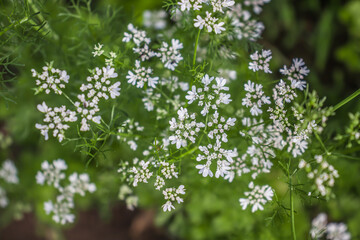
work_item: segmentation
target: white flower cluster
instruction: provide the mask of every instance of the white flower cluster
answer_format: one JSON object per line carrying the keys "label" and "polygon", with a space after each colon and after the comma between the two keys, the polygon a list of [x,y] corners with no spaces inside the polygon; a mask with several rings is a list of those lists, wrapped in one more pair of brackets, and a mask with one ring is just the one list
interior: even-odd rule
{"label": "white flower cluster", "polygon": [[249,56],[253,61],[249,63],[249,69],[254,71],[255,72],[259,71],[260,70],[265,72],[266,73],[272,73],[272,72],[269,67],[269,63],[272,57],[272,53],[271,50],[262,50],[261,53],[257,53],[259,52],[257,51]]}
{"label": "white flower cluster", "polygon": [[131,178],[133,178],[133,185],[135,188],[138,184],[139,183],[143,182],[144,183],[148,183],[148,181],[154,173],[149,169],[150,161],[147,161],[141,160],[140,163],[136,157],[134,160],[134,165],[129,171],[132,175],[128,176]]}
{"label": "white flower cluster", "polygon": [[136,85],[137,88],[143,88],[146,82],[149,88],[150,87],[155,88],[159,78],[157,77],[151,77],[153,70],[152,68],[146,68],[141,66],[140,61],[136,60],[135,65],[135,69],[133,69],[134,73],[133,72],[129,70],[127,75],[126,78],[128,79],[128,83],[133,84],[131,85]]}
{"label": "white flower cluster", "polygon": [[185,108],[181,108],[177,111],[178,117],[179,122],[174,118],[172,118],[169,122],[170,126],[170,130],[175,132],[175,134],[170,136],[169,139],[171,142],[171,144],[176,144],[176,148],[178,149],[182,147],[186,147],[187,145],[187,140],[188,140],[193,143],[195,143],[196,137],[197,135],[200,131],[200,129],[205,127],[204,123],[197,123],[196,120],[195,113],[189,115],[188,110]]}
{"label": "white flower cluster", "polygon": [[183,202],[183,199],[179,196],[185,194],[185,190],[184,185],[180,185],[177,189],[175,188],[167,188],[164,190],[163,191],[164,199],[168,201],[162,206],[164,212],[169,211],[170,211],[175,208],[172,203],[176,201],[179,204]]}
{"label": "white flower cluster", "polygon": [[219,77],[215,78],[215,84],[212,84],[215,77],[210,77],[207,73],[201,80],[202,86],[197,88],[195,85],[192,86],[191,91],[188,92],[185,98],[188,100],[188,104],[192,104],[193,102],[198,101],[198,106],[204,107],[202,108],[201,113],[204,117],[208,114],[210,109],[217,110],[221,104],[229,104],[231,101],[230,94],[224,93],[230,89],[224,85],[226,84],[226,79]]}
{"label": "white flower cluster", "polygon": [[225,30],[224,26],[225,22],[216,17],[211,16],[218,12],[224,14],[224,9],[228,9],[234,5],[236,1],[230,0],[213,0],[209,1],[203,0],[182,0],[178,2],[178,3],[182,12],[193,10],[196,11],[200,10],[203,6],[203,4],[211,5],[213,12],[205,11],[206,16],[199,15],[198,14],[194,20],[194,26],[200,29],[205,28],[209,33],[214,32],[215,34],[219,34]]}
{"label": "white flower cluster", "polygon": [[[139,161],[138,157],[134,159],[131,168],[129,162],[123,162],[118,170],[121,174],[123,179],[134,187],[137,187],[140,182],[149,183],[150,179],[156,174],[156,178],[154,181],[154,188],[159,191],[165,187],[168,180],[174,179],[178,178],[179,173],[175,164],[164,160],[169,157],[169,151],[168,147],[169,143],[165,137],[161,142],[156,141],[146,150],[143,153],[145,160]],[[164,198],[166,202],[163,206],[163,211],[170,211],[175,209],[173,202],[176,201],[180,203],[184,201],[179,195],[185,194],[185,189],[182,184],[179,188],[166,188],[163,192]],[[126,201],[127,206],[132,210],[137,204],[137,199],[130,188],[126,185],[120,188],[119,198]],[[163,153],[158,153],[160,148]]]}
{"label": "white flower cluster", "polygon": [[95,184],[91,183],[88,174],[84,173],[82,174],[74,173],[69,176],[69,184],[65,186],[62,185],[62,180],[64,180],[66,176],[64,172],[67,168],[65,161],[61,159],[57,159],[51,163],[44,161],[41,166],[41,171],[38,171],[36,178],[37,183],[41,185],[45,184],[50,185],[54,187],[60,192],[56,199],[55,203],[50,200],[44,203],[44,209],[47,214],[53,214],[52,218],[56,223],[65,224],[74,222],[75,217],[71,211],[74,207],[74,196],[78,194],[84,197],[86,192],[92,193],[97,190]]}
{"label": "white flower cluster", "polygon": [[87,77],[87,83],[81,85],[80,89],[82,93],[77,96],[79,101],[75,102],[76,111],[80,115],[81,119],[81,131],[86,131],[90,130],[89,120],[99,124],[102,116],[96,116],[96,113],[100,111],[99,107],[98,105],[101,99],[107,100],[110,98],[114,99],[120,95],[120,81],[112,83],[111,79],[117,78],[118,74],[116,73],[114,68],[109,66],[101,68],[103,69],[97,68],[93,71],[93,76]]}
{"label": "white flower cluster", "polygon": [[256,116],[260,115],[263,111],[261,109],[262,105],[265,104],[270,104],[270,97],[265,96],[265,95],[262,89],[264,87],[260,84],[256,84],[252,82],[249,80],[244,86],[244,88],[247,93],[246,92],[246,97],[242,99],[242,105],[247,106],[245,107],[250,108],[250,111],[251,115]]}
{"label": "white flower cluster", "polygon": [[132,212],[138,205],[138,197],[134,195],[133,196],[133,191],[128,185],[124,184],[120,186],[119,195],[119,199],[121,200],[125,200],[126,205],[127,209],[131,210]]}
{"label": "white flower cluster", "polygon": [[152,39],[148,38],[145,31],[139,30],[131,24],[128,25],[128,31],[129,29],[130,33],[125,32],[124,34],[124,38],[121,40],[124,42],[128,42],[132,41],[137,45],[135,46],[139,46],[143,43],[148,44],[150,44],[151,40]]}
{"label": "white flower cluster", "polygon": [[304,160],[302,159],[299,164],[299,168],[301,169],[305,169],[307,173],[307,177],[310,179],[314,179],[315,185],[315,191],[321,194],[321,196],[329,196],[331,192],[331,190],[335,183],[335,179],[339,177],[338,171],[331,165],[326,161],[322,155],[315,155],[315,159],[317,164],[317,167],[313,169],[310,163],[308,163]]}
{"label": "white flower cluster", "polygon": [[[90,131],[90,121],[100,124],[101,120],[101,116],[95,115],[100,111],[99,106],[100,101],[103,100],[114,99],[120,95],[120,80],[114,83],[112,79],[117,78],[118,75],[112,67],[114,58],[116,58],[116,54],[114,52],[110,52],[110,57],[106,67],[98,68],[98,67],[91,71],[92,75],[87,77],[87,82],[81,85],[80,90],[82,93],[77,95],[78,101],[73,102],[64,92],[59,92],[62,94],[73,104],[75,111],[71,111],[65,106],[51,108],[44,102],[38,105],[37,107],[39,111],[45,114],[44,122],[47,124],[35,124],[36,128],[40,130],[42,135],[43,135],[47,141],[49,137],[49,131],[51,130],[53,136],[58,138],[60,143],[65,137],[65,131],[71,127],[66,123],[75,122],[79,119],[81,119],[80,125],[81,123],[80,131]],[[103,45],[99,44],[95,46],[94,56],[99,56],[105,53],[102,49]],[[52,67],[48,66],[43,68],[52,71]],[[61,75],[66,75],[66,71],[62,71]]]}
{"label": "white flower cluster", "polygon": [[226,29],[222,26],[226,23],[222,22],[217,21],[219,20],[219,19],[215,17],[212,17],[212,13],[209,13],[208,11],[206,12],[206,16],[207,17],[203,18],[199,15],[194,20],[194,26],[200,29],[202,29],[205,27],[208,32],[210,33],[210,32],[214,31],[215,34],[219,34]]}
{"label": "white flower cluster", "polygon": [[172,39],[171,42],[172,46],[169,46],[169,44],[165,42],[163,42],[161,47],[159,50],[159,56],[161,60],[164,64],[164,67],[174,71],[178,64],[183,58],[180,53],[179,50],[183,48],[183,45],[180,41],[176,39]]}
{"label": "white flower cluster", "polygon": [[33,77],[37,78],[36,82],[37,87],[38,85],[37,92],[45,91],[46,94],[48,94],[52,91],[56,94],[62,94],[62,90],[69,81],[69,76],[66,71],[58,69],[52,67],[51,64],[47,64],[49,65],[42,67],[43,71],[41,74],[37,73],[35,69],[31,69],[32,75]]}
{"label": "white flower cluster", "polygon": [[[135,68],[129,70],[127,75],[128,83],[134,85],[138,88],[142,88],[146,85],[151,88],[156,88],[160,77],[152,76],[154,70],[150,67],[141,66],[152,57],[159,57],[165,68],[175,72],[175,69],[183,58],[179,50],[183,49],[183,44],[179,40],[175,39],[171,39],[171,45],[166,42],[162,42],[159,50],[158,48],[158,52],[151,49],[150,45],[151,39],[146,36],[146,32],[136,29],[132,24],[128,24],[128,29],[130,33],[125,32],[124,35],[123,42],[128,42],[133,41],[137,47],[132,48],[134,53],[139,54],[140,60],[135,60]],[[153,91],[148,89],[143,92],[146,96],[145,103],[148,103],[147,109],[153,109],[152,105],[153,99],[157,97],[157,94]]]}
{"label": "white flower cluster", "polygon": [[165,10],[151,11],[147,10],[143,12],[143,25],[148,28],[153,28],[157,30],[161,30],[166,28],[167,24],[166,18],[168,16]]}
{"label": "white flower cluster", "polygon": [[140,126],[139,122],[135,122],[134,120],[128,119],[122,123],[121,127],[119,127],[118,132],[117,139],[122,141],[127,142],[127,143],[133,151],[136,151],[137,147],[137,145],[136,141],[140,140],[138,136],[136,136],[132,139],[129,140],[129,137],[130,138],[136,134],[136,132],[141,132],[145,129],[144,128],[143,126]]}
{"label": "white flower cluster", "polygon": [[[1,168],[0,169],[0,179],[3,179],[6,183],[11,184],[18,184],[19,180],[17,174],[17,169],[14,164],[11,160],[5,160],[3,163]],[[9,201],[7,197],[5,189],[0,186],[0,206],[1,208],[5,208],[9,203]]]}
{"label": "white flower cluster", "polygon": [[226,13],[230,17],[231,21],[231,25],[233,29],[233,34],[229,34],[230,41],[234,37],[239,40],[246,39],[253,41],[257,40],[261,35],[265,28],[263,23],[251,18],[251,13],[248,11],[243,9],[242,5],[240,4],[236,4],[231,10]]}
{"label": "white flower cluster", "polygon": [[306,82],[302,79],[304,79],[304,77],[308,75],[310,71],[309,70],[302,59],[294,58],[292,64],[288,69],[286,65],[280,71],[290,82],[291,80],[291,88],[293,89],[297,88],[303,91],[306,87]]}
{"label": "white flower cluster", "polygon": [[245,0],[244,3],[247,6],[252,6],[253,8],[254,13],[258,14],[261,13],[262,9],[262,6],[266,3],[268,3],[272,0]]}
{"label": "white flower cluster", "polygon": [[251,192],[245,192],[245,196],[248,198],[240,198],[239,201],[242,208],[244,211],[248,206],[252,206],[252,207],[251,211],[254,212],[258,210],[264,210],[264,209],[263,205],[272,200],[274,193],[271,187],[267,185],[261,186],[255,186],[253,182],[250,182],[249,187],[251,190]]}
{"label": "white flower cluster", "polygon": [[190,11],[191,9],[196,10],[200,10],[202,8],[202,4],[206,2],[206,0],[181,0],[178,2],[181,11]]}
{"label": "white flower cluster", "polygon": [[324,213],[320,213],[317,217],[313,219],[311,228],[310,233],[311,238],[315,240],[321,238],[326,235],[326,239],[331,240],[350,240],[352,235],[348,232],[346,224],[342,223],[328,223],[327,220],[327,215]]}
{"label": "white flower cluster", "polygon": [[36,123],[35,127],[41,131],[41,133],[47,141],[49,137],[49,131],[52,131],[53,136],[58,138],[60,143],[65,137],[65,131],[71,127],[65,123],[73,122],[77,121],[76,112],[66,109],[66,106],[57,107],[51,108],[47,106],[45,102],[41,103],[43,104],[38,104],[37,109],[41,112],[45,114],[45,119],[44,117],[43,121],[48,124],[45,125]]}
{"label": "white flower cluster", "polygon": [[98,44],[94,46],[94,52],[92,52],[94,58],[95,57],[103,55],[104,51],[102,48],[103,48],[103,44],[98,43]]}

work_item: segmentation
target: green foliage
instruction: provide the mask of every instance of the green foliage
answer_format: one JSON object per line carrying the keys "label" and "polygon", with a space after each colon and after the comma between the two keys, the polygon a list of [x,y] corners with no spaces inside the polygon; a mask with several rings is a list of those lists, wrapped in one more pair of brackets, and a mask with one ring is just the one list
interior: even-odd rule
{"label": "green foliage", "polygon": [[[118,133],[118,127],[128,118],[139,119],[140,125],[145,125],[150,130],[141,136],[140,147],[151,144],[158,130],[167,127],[168,123],[140,109],[142,102],[138,92],[127,86],[121,86],[128,94],[119,101],[111,101],[104,109],[102,123],[94,126],[88,135],[76,131],[60,145],[55,138],[44,142],[34,126],[42,116],[34,109],[43,99],[52,104],[70,104],[66,98],[54,98],[44,95],[33,97],[35,84],[29,69],[41,69],[45,62],[52,60],[55,67],[68,70],[72,83],[67,91],[74,94],[89,74],[90,70],[104,61],[105,57],[93,58],[91,53],[94,45],[101,41],[105,46],[106,52],[115,51],[118,56],[115,66],[121,72],[119,78],[124,79],[135,57],[131,50],[133,45],[121,43],[128,22],[141,23],[143,9],[171,8],[175,1],[151,1],[147,0],[127,1],[27,1],[0,1],[0,96],[9,107],[0,106],[0,161],[12,158],[19,170],[21,184],[9,193],[9,198],[17,200],[10,208],[0,212],[0,224],[4,226],[14,218],[20,218],[22,213],[33,210],[40,221],[59,229],[44,212],[42,203],[55,195],[54,191],[36,185],[35,176],[43,160],[52,160],[60,157],[67,160],[70,171],[88,172],[98,189],[94,196],[79,200],[80,209],[96,207],[104,219],[111,215],[111,206],[117,204],[118,193],[122,180],[117,173],[118,163],[136,157],[124,144],[117,141],[117,137],[127,137],[126,133]],[[242,210],[234,194],[243,192],[251,178],[234,181],[225,189],[223,180],[203,178],[197,174],[196,169],[183,167],[181,171],[185,174],[184,183],[190,191],[183,206],[170,213],[159,212],[156,219],[157,224],[167,227],[172,235],[187,239],[290,239],[291,233],[289,218],[291,213],[289,200],[290,190],[295,198],[294,203],[298,239],[309,239],[308,232],[312,218],[320,211],[328,212],[334,221],[346,221],[355,239],[360,236],[360,203],[359,170],[360,164],[359,141],[355,134],[359,132],[359,100],[348,104],[355,114],[350,114],[350,123],[343,112],[338,112],[339,120],[332,120],[334,108],[326,107],[340,102],[352,88],[344,83],[344,78],[359,72],[360,50],[358,42],[360,29],[359,2],[353,1],[339,8],[340,1],[330,1],[323,11],[318,1],[307,0],[299,2],[275,0],[264,9],[263,21],[268,29],[261,43],[274,49],[274,65],[279,66],[290,61],[286,56],[299,56],[310,60],[312,73],[310,81],[312,89],[318,89],[319,94],[308,88],[302,103],[295,106],[299,112],[303,112],[307,123],[314,120],[321,125],[324,121],[323,117],[331,119],[329,125],[319,138],[314,138],[311,144],[314,150],[303,157],[310,162],[316,154],[330,153],[329,160],[339,171],[340,177],[333,192],[339,197],[328,202],[316,195],[309,199],[307,195],[311,188],[310,183],[298,184],[306,178],[305,173],[297,173],[298,162],[290,159],[288,155],[279,155],[276,164],[280,169],[261,181],[274,187],[277,193],[271,209],[255,214]],[[261,45],[242,41],[235,42],[219,36],[199,41],[199,48],[209,42],[207,55],[202,57],[206,60],[201,64],[193,64],[193,46],[199,32],[188,24],[183,31],[175,34],[187,47],[181,67],[181,79],[190,79],[191,84],[197,83],[205,73],[216,75],[218,67],[237,68],[239,81],[234,82],[230,91],[231,95],[241,95],[244,83],[249,79],[257,79],[265,85],[269,82],[266,76],[248,73],[248,53],[261,49]],[[154,187],[146,185],[136,190],[142,207],[159,207],[160,197],[150,189]],[[338,44],[339,27],[338,18],[345,24],[349,40],[344,43]],[[233,116],[242,105],[240,100],[221,110]],[[238,61],[222,61],[217,54],[227,51],[238,56]],[[195,147],[182,153],[171,152],[174,163],[193,152]],[[316,22],[309,22],[303,16],[308,12],[319,16]],[[346,70],[337,65],[333,68],[329,67],[334,58],[346,64]],[[163,102],[170,98],[166,89],[159,88]],[[238,138],[237,145],[242,146],[250,142],[249,138]],[[158,38],[155,46],[169,37],[163,35]],[[329,95],[329,103],[317,96]],[[330,75],[332,85],[322,82]],[[335,134],[339,134],[336,141],[332,141]],[[191,158],[183,158],[187,161],[196,161]],[[69,98],[73,99],[77,96],[69,94]],[[345,134],[341,134],[345,122]],[[351,84],[359,85],[356,79]],[[345,142],[347,149],[341,149]],[[185,33],[188,38],[181,38]]]}

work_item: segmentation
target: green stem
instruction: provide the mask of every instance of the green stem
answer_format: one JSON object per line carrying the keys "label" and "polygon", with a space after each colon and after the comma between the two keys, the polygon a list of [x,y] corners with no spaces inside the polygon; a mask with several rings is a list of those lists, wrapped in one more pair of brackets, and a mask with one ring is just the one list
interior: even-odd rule
{"label": "green stem", "polygon": [[359,89],[352,94],[346,98],[336,105],[334,106],[333,110],[334,112],[340,108],[344,105],[351,101],[352,100],[359,95],[360,95],[360,89]]}
{"label": "green stem", "polygon": [[193,57],[193,70],[195,67],[196,61],[196,57],[198,45],[199,40],[201,31],[201,29],[199,29],[195,44],[195,47]]}
{"label": "green stem", "polygon": [[62,96],[63,94],[75,107],[75,104],[66,93],[62,92]]}
{"label": "green stem", "polygon": [[289,180],[290,194],[290,209],[291,221],[291,225],[292,239],[295,240],[296,240],[295,224],[294,207],[293,193],[292,176],[290,176],[290,170],[288,173]]}
{"label": "green stem", "polygon": [[317,139],[328,156],[329,154],[330,156],[330,153],[325,146],[325,145],[321,139],[317,132],[314,132],[314,134]]}

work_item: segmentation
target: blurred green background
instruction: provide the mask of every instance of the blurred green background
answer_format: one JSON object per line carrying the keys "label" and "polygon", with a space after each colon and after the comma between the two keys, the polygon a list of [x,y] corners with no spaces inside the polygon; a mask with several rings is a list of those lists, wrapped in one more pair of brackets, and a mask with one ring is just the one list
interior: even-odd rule
{"label": "blurred green background", "polygon": [[[32,212],[33,219],[36,223],[32,233],[40,239],[60,239],[64,230],[51,222],[42,209],[42,203],[53,196],[53,192],[36,185],[35,176],[43,160],[52,160],[60,157],[66,159],[72,171],[87,171],[95,181],[99,189],[93,197],[78,198],[77,210],[97,209],[99,214],[98,218],[105,224],[111,223],[111,213],[129,217],[127,210],[111,211],[114,207],[119,205],[117,198],[120,181],[115,174],[109,175],[108,171],[116,171],[120,158],[114,153],[110,153],[108,161],[101,162],[102,170],[94,168],[84,169],[85,159],[79,152],[73,152],[73,146],[60,146],[55,140],[44,142],[34,126],[40,115],[34,108],[40,101],[33,96],[33,80],[30,73],[31,68],[39,69],[45,62],[55,58],[58,65],[72,73],[86,64],[95,42],[101,42],[106,45],[121,37],[129,22],[141,24],[143,11],[160,9],[163,4],[162,0],[113,0],[93,1],[88,7],[94,12],[90,15],[84,11],[76,14],[76,9],[70,8],[72,1],[19,1],[0,0],[0,134],[11,139],[11,144],[5,144],[3,138],[0,150],[0,162],[8,158],[13,160],[18,168],[21,184],[8,191],[11,207],[0,211],[0,239],[11,239],[7,226],[13,221],[14,215],[19,220],[25,212]],[[311,70],[308,80],[312,89],[316,89],[321,97],[327,95],[327,105],[334,105],[360,87],[360,1],[322,0],[304,0],[300,1],[280,0],[272,0],[264,9],[259,17],[266,29],[260,42],[264,47],[273,51],[273,59],[274,69],[290,62],[293,57],[302,57]],[[241,210],[237,201],[230,206],[228,199],[235,194],[229,189],[224,189],[215,181],[203,180],[196,191],[192,191],[185,206],[174,215],[159,213],[155,218],[156,225],[163,228],[167,239],[281,239],[282,233],[290,231],[288,219],[280,214],[275,222],[264,221],[264,216],[271,217],[274,212],[270,210],[254,214]],[[321,211],[327,212],[331,221],[342,221],[347,222],[354,239],[360,239],[360,162],[345,160],[334,164],[339,170],[341,177],[337,182],[335,192],[338,197],[328,203],[321,201],[310,203],[296,202],[297,216],[297,227],[299,239],[306,239],[312,218]],[[327,136],[332,137],[334,132],[348,124],[348,112],[360,111],[360,101],[356,99],[338,112],[336,120],[330,120]],[[150,190],[145,187],[141,189],[141,205],[158,210]],[[124,239],[138,239],[133,236],[127,235]],[[279,191],[286,189],[285,185],[277,187]],[[134,214],[141,216],[143,211],[139,210]],[[87,8],[86,3],[80,2],[80,6]],[[75,74],[72,78],[82,77]],[[66,239],[72,239],[69,234]]]}

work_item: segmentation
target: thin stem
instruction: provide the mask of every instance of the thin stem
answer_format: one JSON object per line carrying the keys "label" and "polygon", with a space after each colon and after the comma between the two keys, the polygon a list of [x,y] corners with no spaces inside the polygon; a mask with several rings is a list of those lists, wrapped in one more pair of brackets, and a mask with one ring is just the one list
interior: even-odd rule
{"label": "thin stem", "polygon": [[360,89],[359,89],[352,94],[346,98],[336,105],[334,106],[333,110],[334,112],[352,100],[359,95],[360,95]]}
{"label": "thin stem", "polygon": [[63,94],[75,107],[76,105],[75,104],[66,93],[62,92],[62,96]]}
{"label": "thin stem", "polygon": [[296,240],[295,224],[294,207],[293,193],[292,176],[290,175],[290,171],[288,171],[289,182],[290,192],[290,206],[291,224],[291,228],[292,236],[293,240]]}
{"label": "thin stem", "polygon": [[318,132],[314,132],[314,134],[317,139],[322,147],[328,156],[329,154],[330,156],[330,153],[327,149],[325,145],[318,134],[316,133]]}
{"label": "thin stem", "polygon": [[197,51],[199,39],[200,37],[201,29],[199,29],[195,44],[195,47],[193,57],[193,69],[195,68],[196,58]]}

